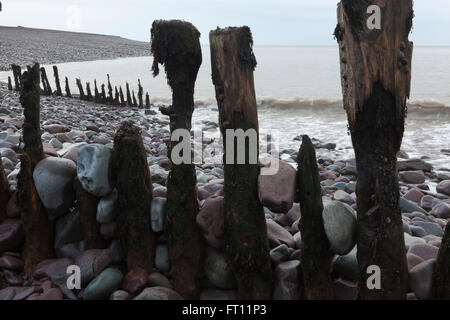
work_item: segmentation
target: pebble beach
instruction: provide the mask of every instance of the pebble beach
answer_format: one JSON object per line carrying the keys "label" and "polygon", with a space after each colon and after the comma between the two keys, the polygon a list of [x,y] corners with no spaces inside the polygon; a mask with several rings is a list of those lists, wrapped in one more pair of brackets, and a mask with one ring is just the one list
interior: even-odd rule
{"label": "pebble beach", "polygon": [[[0,153],[10,189],[10,199],[7,211],[7,220],[0,225],[0,299],[138,299],[181,299],[180,295],[172,290],[166,233],[164,232],[166,191],[165,184],[170,167],[166,144],[169,139],[169,120],[154,107],[149,110],[116,107],[61,97],[41,97],[41,126],[44,151],[47,157],[35,168],[34,177],[37,190],[49,214],[49,218],[55,221],[55,259],[41,262],[31,276],[24,275],[21,252],[24,236],[18,209],[14,201],[20,162],[19,146],[23,116],[17,92],[9,91],[3,83],[0,87]],[[110,156],[115,131],[124,120],[130,120],[140,128],[152,177],[154,197],[151,213],[152,229],[158,236],[154,272],[149,274],[143,270],[133,270],[127,273],[123,261],[113,209],[118,196],[104,177],[110,169],[107,161],[97,161]],[[410,159],[403,151],[399,156],[399,172],[402,212],[409,273],[410,299],[427,299],[431,294],[433,269],[445,227],[450,218],[450,168],[436,174],[432,165],[421,159]],[[322,155],[318,159],[324,206],[323,218],[325,229],[335,256],[333,260],[333,280],[338,299],[356,299],[358,295],[357,283],[359,276],[355,243],[356,221],[356,196],[355,191],[357,172],[354,159],[332,160],[334,144],[312,140]],[[298,284],[299,257],[302,243],[298,225],[302,214],[294,196],[296,149],[281,150],[280,171],[274,176],[259,177],[259,197],[265,208],[270,251],[274,274],[274,299],[300,299],[302,294]],[[205,275],[202,286],[201,299],[236,299],[236,283],[226,260],[222,245],[224,218],[221,208],[223,200],[223,167],[219,164],[197,164],[198,199],[201,209],[197,221],[208,247],[204,267]],[[69,196],[73,179],[76,175],[94,178],[86,181],[85,188],[101,198],[96,215],[101,233],[109,243],[109,248],[84,251],[79,216],[73,197]],[[68,290],[63,281],[67,266],[73,264],[82,266],[82,290]],[[217,130],[217,123],[207,123],[204,130]],[[437,184],[436,192],[430,191],[429,184]]]}
{"label": "pebble beach", "polygon": [[[25,234],[17,202],[17,177],[20,170],[21,139],[24,116],[17,92],[8,90],[6,83],[0,83],[0,156],[9,187],[7,219],[0,224],[0,300],[181,300],[181,295],[174,290],[171,277],[166,226],[166,182],[171,166],[167,146],[170,139],[169,118],[161,114],[155,104],[149,109],[111,106],[64,97],[41,96],[41,135],[45,158],[38,163],[33,173],[33,179],[41,201],[55,227],[54,258],[40,262],[30,275],[25,273],[22,255]],[[445,228],[450,219],[450,165],[437,168],[427,161],[427,157],[412,158],[402,150],[398,155],[398,165],[400,188],[400,203],[408,268],[408,299],[431,299],[433,294],[433,272]],[[120,196],[109,178],[111,174],[111,161],[115,132],[123,121],[130,121],[140,129],[153,184],[153,197],[150,215],[152,228],[157,240],[155,266],[151,273],[138,267],[128,271],[120,242],[116,206]],[[360,274],[357,258],[356,237],[356,182],[358,174],[354,158],[342,158],[331,135],[325,142],[311,137],[316,149],[324,208],[322,215],[324,227],[333,255],[332,276],[336,299],[341,300],[355,300],[359,298],[358,285]],[[300,278],[302,239],[299,229],[301,214],[299,203],[295,196],[297,149],[280,147],[278,160],[279,170],[275,175],[260,176],[258,180],[258,196],[264,207],[273,273],[273,300],[296,300],[304,298]],[[237,300],[236,279],[228,263],[224,250],[224,222],[223,201],[224,173],[222,165],[204,157],[204,162],[196,164],[197,189],[200,211],[196,220],[207,249],[204,264],[200,300]],[[127,47],[114,46],[117,50],[112,53],[106,46],[101,50],[86,49],[71,56],[38,51],[33,56],[19,55],[2,47],[0,68],[6,70],[12,62],[24,66],[36,60],[45,63],[81,61],[148,54],[148,45],[112,37]],[[85,250],[78,205],[73,184],[76,177],[86,191],[100,199],[97,207],[96,218],[102,237],[107,241],[107,248]],[[71,264],[81,268],[81,289],[68,289],[66,281],[68,268]],[[203,122],[203,131],[219,133],[217,120]],[[54,43],[49,32],[42,32],[41,41],[48,41],[50,48]],[[204,144],[220,149],[221,140],[209,139]],[[16,47],[16,51],[29,52],[32,45],[26,48]],[[16,37],[24,30],[19,29],[9,31]],[[77,40],[91,42],[94,35]],[[66,40],[71,42],[76,35],[68,34]],[[450,155],[449,150],[442,150],[443,157]],[[291,139],[300,143],[301,136]]]}

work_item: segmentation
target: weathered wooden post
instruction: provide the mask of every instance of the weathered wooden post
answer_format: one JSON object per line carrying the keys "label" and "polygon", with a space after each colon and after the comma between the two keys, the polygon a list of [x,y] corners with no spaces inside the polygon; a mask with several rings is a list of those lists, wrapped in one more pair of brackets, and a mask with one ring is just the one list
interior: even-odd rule
{"label": "weathered wooden post", "polygon": [[120,101],[120,105],[121,107],[125,107],[126,105],[126,100],[125,102],[123,91],[121,85],[119,91]]}
{"label": "weathered wooden post", "polygon": [[156,243],[154,237],[151,227],[150,214],[152,200],[153,196],[152,183],[150,172],[140,130],[130,122],[127,121],[122,123],[115,135],[114,141],[113,162],[113,174],[116,187],[119,195],[118,202],[118,223],[121,228],[121,239],[126,255],[126,259],[129,271],[135,267],[140,267],[151,273],[154,261]]}
{"label": "weathered wooden post", "polygon": [[2,223],[6,218],[7,217],[6,212],[7,205],[9,198],[9,184],[5,173],[3,167],[1,160],[0,162],[0,223]]}
{"label": "weathered wooden post", "polygon": [[[258,122],[253,73],[256,66],[256,61],[252,49],[253,41],[250,29],[246,26],[239,28],[228,28],[211,31],[209,36],[211,52],[212,74],[219,110],[220,127],[224,138],[224,174],[225,184],[224,188],[225,200],[224,206],[225,218],[225,247],[228,258],[237,279],[238,287],[238,298],[243,299],[270,299],[272,295],[272,274],[268,243],[266,222],[263,207],[259,200],[257,182],[260,171],[257,161],[259,152],[258,137]],[[249,138],[239,142],[244,145],[235,145],[235,134],[228,138],[226,134],[240,129],[250,134]],[[239,155],[235,154],[233,149],[243,149],[245,156],[244,164],[237,164]],[[227,147],[228,143],[233,147],[232,151]],[[252,142],[251,136],[252,131],[255,136]],[[232,162],[226,159],[232,156]]]}
{"label": "weathered wooden post", "polygon": [[13,90],[11,78],[12,77],[8,76],[8,90],[11,91]]}
{"label": "weathered wooden post", "polygon": [[80,79],[77,78],[76,81],[76,83],[78,87],[80,96],[80,100],[86,100],[83,87]]}
{"label": "weathered wooden post", "polygon": [[305,295],[308,300],[326,300],[334,298],[334,293],[333,284],[331,276],[331,262],[333,257],[323,224],[322,215],[323,207],[320,180],[316,159],[315,149],[311,141],[308,136],[302,136],[302,144],[298,156],[297,191],[301,209],[302,216],[300,225],[299,225],[303,244],[301,254],[301,265],[303,276]]}
{"label": "weathered wooden post", "polygon": [[72,98],[71,92],[70,89],[69,82],[67,77],[65,77],[65,85],[66,97],[71,98]]}
{"label": "weathered wooden post", "polygon": [[140,109],[144,108],[143,97],[143,87],[141,86],[141,82],[139,78],[138,81],[138,97],[139,105],[138,105]]}
{"label": "weathered wooden post", "polygon": [[436,265],[434,281],[436,291],[435,295],[436,299],[446,300],[450,300],[450,223],[448,223],[446,227],[445,233],[441,244]]}
{"label": "weathered wooden post", "polygon": [[116,106],[120,104],[120,99],[119,92],[117,88],[117,86],[115,86],[115,92],[114,101],[114,105],[116,105]]}
{"label": "weathered wooden post", "polygon": [[[338,3],[338,24],[335,31],[335,36],[338,41],[340,50],[342,85],[344,105],[348,115],[349,126],[355,151],[358,174],[357,188],[358,224],[357,238],[358,252],[358,259],[361,275],[359,286],[361,299],[405,299],[407,290],[407,265],[401,214],[399,207],[399,192],[396,154],[400,148],[403,136],[406,112],[406,100],[410,94],[411,65],[413,45],[408,39],[414,14],[412,0],[347,1]],[[371,274],[367,272],[369,266],[378,266],[381,271],[381,290],[370,290],[366,283]],[[372,17],[366,12],[371,4],[380,7],[380,20],[380,28],[371,25]]]}
{"label": "weathered wooden post", "polygon": [[133,103],[132,101],[132,106],[136,108],[137,107],[137,103],[134,90],[132,90],[132,99]]}
{"label": "weathered wooden post", "polygon": [[126,84],[126,90],[127,102],[127,106],[130,107],[132,106],[132,99],[129,86],[128,81]]}
{"label": "weathered wooden post", "polygon": [[46,71],[44,67],[41,67],[41,75],[44,92],[44,95],[49,96],[53,95],[52,94],[52,90],[47,76]]}
{"label": "weathered wooden post", "polygon": [[24,147],[21,157],[21,167],[18,176],[17,199],[17,203],[21,211],[21,217],[25,233],[25,241],[23,253],[23,257],[25,265],[25,272],[29,274],[40,261],[53,257],[53,244],[54,232],[53,223],[49,221],[48,216],[41,202],[33,181],[33,171],[38,162],[44,158],[43,148],[41,140],[40,123],[40,81],[39,64],[36,64],[22,75],[22,88],[20,98],[21,103],[24,109],[23,139]]}
{"label": "weathered wooden post", "polygon": [[113,91],[110,81],[110,76],[111,75],[107,74],[107,80],[108,84],[107,82],[108,88],[108,102],[109,104],[113,104],[114,99],[113,96]]}
{"label": "weathered wooden post", "polygon": [[105,86],[103,83],[101,86],[101,103],[106,104],[107,102],[105,87]]}
{"label": "weathered wooden post", "polygon": [[[171,264],[171,273],[175,290],[187,299],[197,299],[200,293],[200,282],[203,272],[205,246],[200,231],[197,226],[196,219],[199,209],[196,188],[196,171],[189,151],[188,162],[185,157],[181,163],[175,163],[171,156],[172,165],[167,184],[167,204],[169,244],[169,253]],[[169,110],[171,134],[178,129],[185,130],[190,138],[191,121],[194,108],[194,89],[198,71],[202,62],[202,54],[199,40],[200,34],[194,26],[187,22],[176,20],[167,21],[158,20],[153,22],[151,32],[151,52],[154,58],[152,70],[155,77],[159,74],[159,64],[164,65],[168,83],[172,90],[172,106]],[[169,148],[170,152],[179,141],[171,141]]]}
{"label": "weathered wooden post", "polygon": [[150,109],[150,97],[148,91],[146,94],[145,107],[145,109]]}
{"label": "weathered wooden post", "polygon": [[21,89],[21,67],[17,65],[13,64],[11,67],[13,72],[13,76],[15,85],[14,87],[15,91],[20,91]]}
{"label": "weathered wooden post", "polygon": [[56,94],[58,96],[62,96],[62,92],[60,82],[58,70],[57,66],[53,66],[54,77],[55,79],[56,89],[57,87]]}
{"label": "weathered wooden post", "polygon": [[87,101],[93,101],[93,98],[90,87],[90,83],[88,82],[86,82],[86,87],[87,97]]}
{"label": "weathered wooden post", "polygon": [[81,225],[82,229],[84,244],[84,250],[95,249],[102,249],[106,248],[106,241],[101,235],[99,230],[99,226],[96,219],[97,209],[98,204],[100,200],[99,198],[91,194],[84,189],[78,179],[75,179],[74,184],[74,189],[76,193],[76,197],[80,214]]}
{"label": "weathered wooden post", "polygon": [[95,103],[99,103],[100,101],[100,97],[97,84],[96,79],[94,81],[94,101]]}

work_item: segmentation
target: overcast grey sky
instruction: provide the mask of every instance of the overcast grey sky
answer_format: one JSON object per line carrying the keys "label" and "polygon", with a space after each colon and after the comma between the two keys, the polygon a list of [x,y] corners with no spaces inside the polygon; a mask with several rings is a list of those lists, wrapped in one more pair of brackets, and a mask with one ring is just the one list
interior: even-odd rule
{"label": "overcast grey sky", "polygon": [[[33,27],[117,35],[136,40],[148,41],[152,21],[156,19],[182,19],[192,22],[202,33],[201,43],[208,44],[208,32],[217,27],[248,25],[252,30],[256,45],[330,45],[335,43],[331,35],[336,23],[336,8],[337,0],[1,0],[4,9],[0,14],[0,25]],[[418,45],[450,45],[450,0],[414,0],[416,16],[411,39]]]}

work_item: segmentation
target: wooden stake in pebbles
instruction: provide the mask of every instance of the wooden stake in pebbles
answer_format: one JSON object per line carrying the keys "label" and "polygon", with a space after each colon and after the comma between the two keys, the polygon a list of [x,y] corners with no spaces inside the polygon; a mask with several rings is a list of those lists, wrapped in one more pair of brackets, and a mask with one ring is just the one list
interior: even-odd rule
{"label": "wooden stake in pebbles", "polygon": [[153,196],[151,176],[141,135],[140,130],[131,123],[127,121],[122,123],[115,135],[114,141],[113,164],[114,167],[113,172],[115,183],[119,195],[118,202],[118,223],[121,228],[121,239],[126,255],[126,259],[129,271],[137,266],[144,269],[148,272],[151,272],[153,268],[156,244],[151,226],[150,216],[151,204]]}
{"label": "wooden stake in pebbles", "polygon": [[44,90],[44,95],[49,96],[53,95],[52,94],[52,91],[47,75],[44,67],[42,67],[41,70],[41,74],[42,82]]}
{"label": "wooden stake in pebbles", "polygon": [[59,75],[57,66],[53,66],[54,75],[56,87],[57,88],[56,93],[57,96],[62,96],[62,92],[61,88]]}
{"label": "wooden stake in pebbles", "polygon": [[308,136],[302,136],[302,144],[298,156],[297,191],[299,196],[302,218],[299,227],[302,239],[301,264],[306,299],[313,300],[326,300],[334,298],[333,282],[331,276],[331,262],[333,257],[323,224],[322,215],[323,207],[320,180],[316,159],[316,155],[314,147]]}
{"label": "wooden stake in pebbles", "polygon": [[85,93],[84,95],[84,90],[80,79],[76,79],[76,83],[78,87],[80,96],[80,100],[86,100]]}
{"label": "wooden stake in pebbles", "polygon": [[39,67],[37,63],[22,75],[22,87],[20,99],[24,111],[23,138],[24,148],[20,159],[21,163],[21,168],[18,175],[17,202],[21,211],[21,216],[25,233],[25,241],[23,255],[26,273],[31,273],[36,265],[43,260],[51,258],[53,254],[54,227],[47,214],[41,202],[33,181],[33,171],[38,162],[44,158],[40,127],[40,89],[39,82],[40,78]]}
{"label": "wooden stake in pebbles", "polygon": [[[187,299],[197,299],[200,293],[200,282],[203,272],[205,246],[200,232],[196,223],[196,219],[199,209],[196,188],[196,170],[191,158],[187,161],[183,160],[182,163],[174,163],[171,156],[172,165],[167,184],[167,200],[169,247],[169,255],[171,263],[171,273],[175,290]],[[153,22],[151,32],[151,52],[154,58],[152,70],[155,77],[159,74],[159,63],[165,67],[168,83],[172,90],[172,106],[167,112],[170,117],[170,129],[172,133],[178,129],[183,129],[190,133],[192,116],[194,109],[194,89],[198,71],[202,62],[202,54],[199,40],[200,34],[194,26],[187,22],[176,20],[167,21],[159,20]],[[169,147],[169,153],[178,142],[172,141]]]}
{"label": "wooden stake in pebbles", "polygon": [[67,77],[65,77],[65,85],[66,97],[71,98],[72,98],[71,92],[70,89],[69,82]]}
{"label": "wooden stake in pebbles", "polygon": [[74,186],[77,201],[79,210],[84,243],[84,250],[97,249],[102,249],[106,248],[106,241],[101,235],[99,231],[99,226],[96,219],[97,211],[97,207],[100,199],[91,194],[84,189],[78,179],[75,179]]}
{"label": "wooden stake in pebbles", "polygon": [[[268,243],[266,222],[263,207],[259,200],[257,182],[260,171],[257,161],[259,151],[258,138],[258,120],[254,84],[253,72],[256,66],[256,61],[252,48],[253,42],[250,29],[246,26],[239,28],[228,28],[211,31],[209,36],[211,49],[212,77],[216,92],[216,97],[219,108],[219,114],[220,126],[224,140],[225,163],[224,168],[224,180],[225,244],[226,254],[237,279],[239,299],[270,299],[272,295],[272,274]],[[245,132],[256,132],[255,142],[251,138],[245,139],[244,145],[235,145],[236,140],[233,135],[232,142],[227,141],[227,129],[236,130],[241,129]],[[238,152],[234,152],[233,161],[227,161],[228,153],[235,151],[227,149],[227,143],[231,143],[235,149],[244,149],[245,160],[243,164],[238,164]]]}
{"label": "wooden stake in pebbles", "polygon": [[[355,151],[358,176],[356,191],[358,212],[357,243],[358,250],[357,254],[361,277],[359,284],[361,299],[405,299],[407,290],[407,267],[402,218],[399,206],[399,188],[396,155],[400,148],[403,136],[406,112],[406,101],[410,94],[411,64],[413,45],[408,39],[414,14],[412,0],[369,0],[354,1],[342,0],[338,6],[338,24],[335,31],[335,36],[339,43],[341,62],[341,76],[344,104],[348,117],[349,127]],[[380,28],[369,26],[367,10],[370,5],[377,5],[381,10]],[[377,266],[381,271],[381,285],[379,289],[372,289],[366,283],[371,274],[368,269],[372,266]]]}
{"label": "wooden stake in pebbles", "polygon": [[435,273],[434,282],[436,288],[436,292],[435,297],[442,300],[450,300],[450,223],[448,223],[446,227],[445,233],[441,244],[436,265]]}

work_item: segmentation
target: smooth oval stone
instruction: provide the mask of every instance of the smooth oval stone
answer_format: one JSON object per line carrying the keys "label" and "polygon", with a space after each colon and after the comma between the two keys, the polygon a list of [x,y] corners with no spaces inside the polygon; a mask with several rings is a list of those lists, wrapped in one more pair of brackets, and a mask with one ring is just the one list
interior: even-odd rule
{"label": "smooth oval stone", "polygon": [[273,263],[276,265],[282,262],[287,260],[290,253],[289,248],[284,244],[281,245],[271,250],[270,251],[270,257]]}
{"label": "smooth oval stone", "polygon": [[412,213],[413,212],[421,212],[426,214],[426,211],[425,211],[420,207],[414,203],[410,201],[409,201],[403,197],[401,197],[399,203],[402,212]]}
{"label": "smooth oval stone", "polygon": [[300,297],[299,281],[300,265],[300,261],[286,261],[288,262],[283,262],[278,265],[277,266],[274,271],[274,283],[273,300],[298,300]]}
{"label": "smooth oval stone", "polygon": [[173,290],[169,288],[163,287],[150,287],[152,288],[147,288],[145,289],[136,297],[132,300],[183,300],[183,298],[178,293]]}
{"label": "smooth oval stone", "polygon": [[444,180],[439,183],[436,188],[437,192],[450,196],[450,180]]}
{"label": "smooth oval stone", "polygon": [[113,292],[119,288],[121,284],[123,279],[123,275],[118,269],[114,268],[107,268],[91,281],[83,293],[83,300],[104,300],[108,299]]}
{"label": "smooth oval stone", "polygon": [[59,150],[63,148],[63,144],[56,138],[52,138],[49,142],[50,146],[51,144],[55,149]]}
{"label": "smooth oval stone", "polygon": [[206,256],[204,264],[204,268],[205,274],[209,281],[217,287],[223,289],[232,289],[236,288],[236,280],[230,266],[227,261],[225,254],[222,253],[214,249],[208,247],[206,251]]}
{"label": "smooth oval stone", "polygon": [[197,225],[198,225],[207,244],[214,248],[219,249],[222,247],[224,228],[223,197],[211,197],[206,200],[202,206],[196,218]]}
{"label": "smooth oval stone", "polygon": [[346,204],[336,201],[330,201],[324,208],[322,215],[325,231],[330,244],[331,250],[335,253],[341,255],[345,255],[349,253],[356,243],[356,215],[353,209]]}
{"label": "smooth oval stone", "polygon": [[421,227],[426,233],[426,235],[434,235],[442,238],[444,233],[443,230],[440,225],[436,223],[426,222],[415,221],[414,223],[413,221],[413,225]]}
{"label": "smooth oval stone", "polygon": [[157,197],[152,200],[151,207],[151,226],[153,231],[156,232],[162,232],[164,229],[166,218],[166,198]]}
{"label": "smooth oval stone", "polygon": [[418,299],[424,300],[433,298],[433,276],[435,267],[436,259],[430,259],[419,264],[412,268],[409,272],[408,280],[409,286],[416,295]]}
{"label": "smooth oval stone", "polygon": [[115,213],[117,212],[113,209],[115,209],[115,205],[118,198],[118,193],[116,189],[114,189],[110,194],[101,198],[98,204],[97,209],[97,213],[96,218],[98,223],[104,224],[113,223],[116,217]]}
{"label": "smooth oval stone", "polygon": [[50,220],[53,220],[62,215],[68,212],[69,208],[74,204],[75,197],[74,195],[73,182],[76,175],[76,166],[72,160],[53,157],[49,157],[40,161],[36,166],[33,173],[33,178],[37,192],[48,214]]}
{"label": "smooth oval stone", "polygon": [[112,150],[104,145],[96,144],[82,146],[78,149],[77,162],[77,176],[84,189],[90,193],[98,197],[106,196],[112,192],[111,182],[111,164]]}
{"label": "smooth oval stone", "polygon": [[148,278],[148,286],[151,287],[162,287],[173,288],[173,287],[170,281],[165,276],[158,272],[154,272],[150,274]]}
{"label": "smooth oval stone", "polygon": [[406,183],[415,184],[420,184],[424,183],[426,178],[423,172],[424,171],[417,170],[415,171],[405,171],[400,173],[399,175],[401,180]]}

